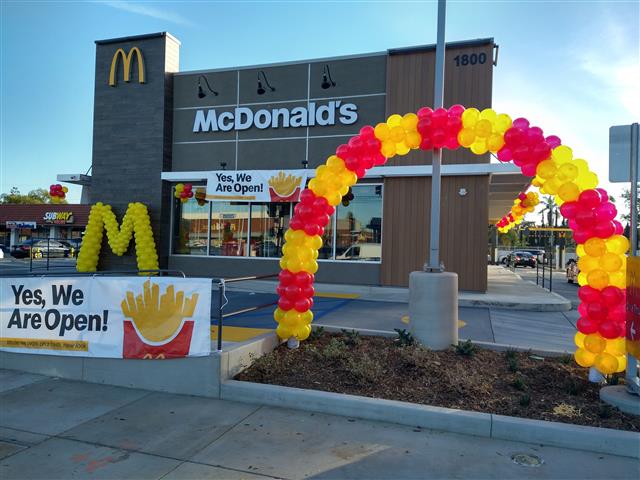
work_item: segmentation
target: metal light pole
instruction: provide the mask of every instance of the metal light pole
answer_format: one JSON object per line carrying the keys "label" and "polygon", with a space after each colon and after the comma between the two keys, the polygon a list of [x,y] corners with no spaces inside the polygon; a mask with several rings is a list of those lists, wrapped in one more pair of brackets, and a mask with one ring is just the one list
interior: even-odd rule
{"label": "metal light pole", "polygon": [[[631,256],[636,256],[638,248],[638,221],[637,217],[638,197],[637,193],[638,187],[638,180],[639,145],[640,127],[638,123],[633,123],[631,127],[630,169],[630,211],[631,229],[630,234],[631,252]],[[638,366],[637,359],[629,353],[627,353],[626,386],[633,393],[640,395],[640,387],[638,379]]]}
{"label": "metal light pole", "polygon": [[[434,149],[432,160],[432,182],[431,203],[430,226],[430,252],[428,263],[425,263],[424,270],[431,272],[442,272],[442,268],[439,255],[440,231],[440,213],[441,207],[440,203],[441,191],[441,171],[442,149]],[[443,107],[445,63],[445,37],[446,15],[446,0],[438,0],[437,36],[435,70],[434,109]]]}

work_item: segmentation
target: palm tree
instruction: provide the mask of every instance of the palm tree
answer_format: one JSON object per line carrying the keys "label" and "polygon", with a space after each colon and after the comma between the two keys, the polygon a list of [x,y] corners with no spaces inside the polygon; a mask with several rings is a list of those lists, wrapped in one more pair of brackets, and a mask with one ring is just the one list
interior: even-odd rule
{"label": "palm tree", "polygon": [[545,213],[546,211],[547,222],[549,227],[553,227],[557,226],[557,221],[559,213],[559,208],[556,203],[553,195],[544,196],[541,203],[545,206],[541,211],[542,225],[545,225]]}

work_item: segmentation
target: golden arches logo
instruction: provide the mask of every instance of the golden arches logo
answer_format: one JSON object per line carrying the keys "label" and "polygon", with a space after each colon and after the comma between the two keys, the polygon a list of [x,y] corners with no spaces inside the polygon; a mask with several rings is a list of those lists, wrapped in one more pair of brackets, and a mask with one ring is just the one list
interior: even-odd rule
{"label": "golden arches logo", "polygon": [[138,47],[132,47],[126,55],[124,51],[121,47],[114,54],[111,63],[109,78],[109,86],[116,87],[116,73],[118,69],[118,63],[120,58],[122,58],[123,64],[123,79],[126,83],[130,81],[132,61],[134,53],[135,53],[138,65],[138,82],[142,84],[146,83],[144,62],[142,54]]}

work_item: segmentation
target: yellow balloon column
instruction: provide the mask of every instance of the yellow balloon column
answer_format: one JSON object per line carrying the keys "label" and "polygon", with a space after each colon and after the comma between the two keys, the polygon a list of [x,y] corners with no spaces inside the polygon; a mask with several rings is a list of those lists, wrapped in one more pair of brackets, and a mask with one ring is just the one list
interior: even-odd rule
{"label": "yellow balloon column", "polygon": [[109,205],[105,205],[100,202],[91,207],[88,222],[78,256],[77,265],[77,271],[86,272],[96,271],[103,238],[103,230],[107,231],[108,244],[115,255],[122,256],[126,251],[134,234],[138,270],[158,270],[158,259],[147,207],[141,203],[130,203],[119,228],[116,217]]}
{"label": "yellow balloon column", "polygon": [[[522,117],[512,121],[507,114],[498,114],[491,109],[481,110],[454,105],[448,109],[421,108],[416,114],[394,115],[374,127],[364,127],[321,166],[316,169],[316,175],[302,193],[285,236],[278,293],[280,298],[274,317],[278,324],[277,332],[281,339],[297,338],[302,341],[309,336],[312,317],[314,275],[318,268],[317,258],[324,230],[341,199],[368,169],[385,163],[388,158],[408,153],[411,149],[458,148],[462,145],[477,154],[494,152],[500,161],[515,163],[526,176],[533,177],[532,184],[545,194],[554,195],[573,232],[580,258],[580,319],[578,323],[576,362],[585,367],[593,366],[604,374],[622,371],[625,367],[624,347],[625,305],[625,255],[629,246],[620,223],[614,219],[617,213],[605,190],[597,188],[598,179],[583,159],[574,159],[572,151],[555,136],[544,136],[542,129],[531,125]],[[537,194],[530,192],[520,196],[500,229],[509,229],[538,203]]]}

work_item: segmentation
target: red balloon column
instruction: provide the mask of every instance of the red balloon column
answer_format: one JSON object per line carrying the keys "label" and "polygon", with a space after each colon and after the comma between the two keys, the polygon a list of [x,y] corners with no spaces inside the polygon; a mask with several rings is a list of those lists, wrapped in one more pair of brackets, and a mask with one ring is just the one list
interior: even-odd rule
{"label": "red balloon column", "polygon": [[[456,148],[462,146],[477,154],[494,152],[500,161],[513,161],[526,176],[535,177],[532,182],[542,193],[554,196],[574,233],[580,259],[580,320],[578,324],[576,362],[585,367],[594,366],[605,375],[625,369],[624,324],[625,253],[628,249],[628,241],[621,234],[621,225],[614,219],[617,213],[606,192],[597,188],[597,178],[583,159],[573,159],[572,151],[555,136],[544,136],[542,129],[531,125],[524,117],[512,121],[508,115],[486,109],[481,112],[474,108],[466,109],[459,104],[446,109],[421,108],[416,114],[392,115],[382,124],[364,127],[323,164],[316,169],[315,176],[302,193],[285,236],[278,293],[280,297],[274,317],[278,324],[277,332],[280,338],[305,340],[311,332],[314,275],[318,268],[317,258],[324,230],[341,199],[368,169],[384,164],[388,158],[408,153],[411,149]],[[499,229],[508,228],[537,204],[537,194],[530,192],[520,196]]]}

